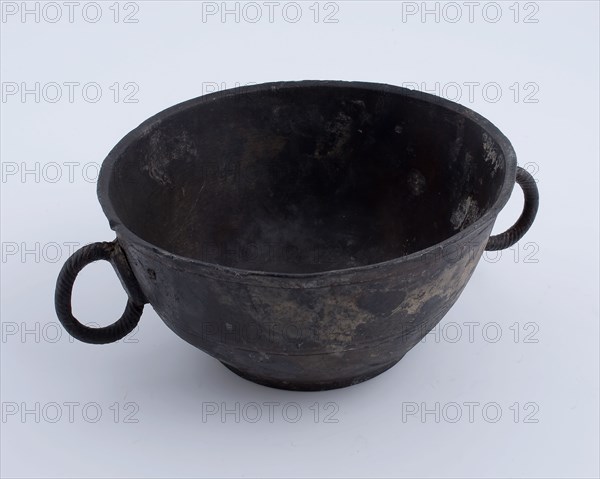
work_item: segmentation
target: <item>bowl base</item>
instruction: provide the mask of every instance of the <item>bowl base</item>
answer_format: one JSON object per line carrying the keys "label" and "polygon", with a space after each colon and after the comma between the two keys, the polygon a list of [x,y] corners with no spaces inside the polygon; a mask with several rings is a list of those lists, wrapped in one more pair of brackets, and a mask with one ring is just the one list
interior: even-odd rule
{"label": "bowl base", "polygon": [[307,391],[321,391],[342,388],[361,383],[381,374],[391,368],[403,358],[400,358],[379,368],[372,370],[365,374],[349,378],[339,380],[331,381],[303,382],[278,380],[258,376],[238,369],[223,362],[221,363],[228,369],[244,379],[265,386],[284,390]]}

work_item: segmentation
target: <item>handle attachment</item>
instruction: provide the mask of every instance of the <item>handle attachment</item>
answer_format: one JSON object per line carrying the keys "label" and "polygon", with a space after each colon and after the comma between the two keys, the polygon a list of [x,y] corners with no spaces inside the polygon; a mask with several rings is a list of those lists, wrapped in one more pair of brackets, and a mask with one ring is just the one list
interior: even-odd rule
{"label": "handle attachment", "polygon": [[521,167],[517,167],[516,181],[522,189],[524,194],[524,208],[521,215],[514,225],[504,232],[490,237],[485,249],[488,251],[495,251],[505,249],[513,245],[519,241],[529,229],[533,223],[537,213],[539,204],[539,194],[535,180],[530,173]]}
{"label": "handle attachment", "polygon": [[[70,256],[63,266],[58,276],[55,293],[55,307],[58,318],[67,332],[80,341],[93,344],[105,344],[120,340],[132,331],[139,322],[146,300],[135,278],[123,251],[116,240],[112,242],[96,242],[83,247]],[[98,260],[105,260],[110,262],[117,274],[128,295],[128,300],[124,313],[116,322],[106,327],[94,328],[86,326],[73,316],[71,304],[72,292],[75,280],[80,271],[87,265]]]}

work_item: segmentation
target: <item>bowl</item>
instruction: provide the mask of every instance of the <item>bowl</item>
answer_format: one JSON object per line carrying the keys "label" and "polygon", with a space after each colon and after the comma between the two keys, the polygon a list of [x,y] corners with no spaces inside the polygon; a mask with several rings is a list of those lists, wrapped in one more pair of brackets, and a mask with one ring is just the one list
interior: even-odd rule
{"label": "bowl", "polygon": [[[433,95],[384,84],[332,81],[304,81],[261,84],[218,92],[178,104],[155,115],[126,135],[104,159],[98,182],[98,198],[117,239],[84,246],[66,261],[58,277],[55,298],[57,316],[70,334],[81,341],[97,344],[116,342],[134,329],[147,302],[175,334],[217,359],[240,376],[263,385],[292,390],[320,390],[343,387],[365,381],[392,367],[440,321],[462,292],[484,251],[507,248],[518,241],[531,226],[538,208],[538,193],[534,178],[517,164],[515,152],[507,138],[490,122],[470,109]],[[86,264],[101,259],[111,262],[129,297],[122,317],[108,327],[91,328],[72,316],[71,291],[77,274]],[[509,199],[515,182],[521,186],[525,197],[523,214],[506,232],[490,237],[497,215]]]}

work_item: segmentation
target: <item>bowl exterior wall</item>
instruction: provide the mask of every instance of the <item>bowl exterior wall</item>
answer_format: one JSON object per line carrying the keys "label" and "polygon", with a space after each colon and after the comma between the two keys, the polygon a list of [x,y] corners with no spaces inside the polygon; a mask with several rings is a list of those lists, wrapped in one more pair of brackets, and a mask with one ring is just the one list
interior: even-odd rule
{"label": "bowl exterior wall", "polygon": [[238,273],[208,265],[204,266],[166,255],[117,234],[141,288],[158,315],[180,337],[222,362],[236,372],[256,382],[287,389],[316,390],[347,386],[369,379],[394,365],[438,323],[458,298],[477,265],[490,235],[494,223],[489,223],[456,243],[426,250],[423,255],[404,261],[388,262],[358,271],[325,272],[299,277],[287,277],[264,273]]}

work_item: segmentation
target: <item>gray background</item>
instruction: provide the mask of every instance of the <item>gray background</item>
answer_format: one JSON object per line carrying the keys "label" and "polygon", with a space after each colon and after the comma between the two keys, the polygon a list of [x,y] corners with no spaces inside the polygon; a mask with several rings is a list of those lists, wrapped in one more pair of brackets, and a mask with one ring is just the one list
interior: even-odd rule
{"label": "gray background", "polygon": [[[195,476],[332,477],[598,477],[598,157],[599,10],[597,2],[479,2],[470,15],[468,3],[374,2],[277,2],[270,20],[268,4],[227,3],[234,13],[221,17],[222,3],[182,2],[78,3],[71,18],[65,2],[25,4],[34,12],[23,17],[21,2],[3,2],[1,45],[2,267],[1,472],[4,477],[190,477]],[[147,305],[137,331],[116,345],[94,346],[73,342],[58,326],[53,307],[54,281],[72,246],[114,238],[94,193],[97,167],[117,141],[146,118],[171,105],[215,89],[273,80],[332,79],[372,81],[427,89],[478,111],[498,126],[513,143],[521,164],[536,176],[542,201],[536,224],[517,246],[498,254],[486,254],[457,304],[432,333],[394,368],[375,379],[347,389],[317,393],[295,393],[265,388],[238,378],[213,359],[174,336]],[[121,313],[126,297],[108,264],[98,263],[85,268],[74,289],[74,312],[86,321],[108,324]],[[496,233],[511,225],[521,211],[522,196],[517,188],[495,225]]]}

